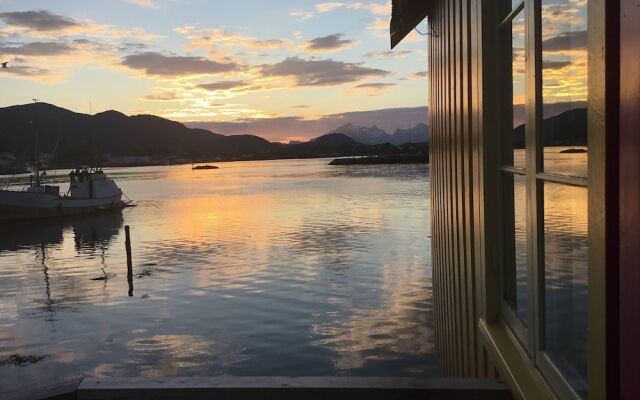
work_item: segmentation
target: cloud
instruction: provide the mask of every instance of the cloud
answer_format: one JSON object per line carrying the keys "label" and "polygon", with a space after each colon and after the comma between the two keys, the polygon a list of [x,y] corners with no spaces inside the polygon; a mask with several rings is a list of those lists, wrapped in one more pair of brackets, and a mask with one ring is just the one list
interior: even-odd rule
{"label": "cloud", "polygon": [[345,7],[345,3],[335,2],[329,2],[325,3],[321,3],[316,5],[316,9],[321,13],[327,12],[340,8]]}
{"label": "cloud", "polygon": [[310,108],[310,106],[306,105],[294,105],[292,106],[291,107],[291,108],[304,109]]}
{"label": "cloud", "polygon": [[310,52],[332,52],[341,50],[350,47],[355,41],[347,39],[342,39],[344,36],[344,34],[333,34],[327,36],[314,38],[305,42],[305,51]]}
{"label": "cloud", "polygon": [[541,12],[543,21],[543,25],[546,25],[546,28],[551,28],[549,32],[553,32],[557,28],[568,25],[577,26],[581,25],[586,26],[586,9],[577,4],[575,6],[571,4],[561,3],[555,3],[543,4]]}
{"label": "cloud", "polygon": [[147,95],[142,98],[142,100],[149,101],[161,101],[159,102],[170,101],[178,100],[181,98],[176,94],[178,93],[166,92],[162,92],[158,93],[154,93]]}
{"label": "cloud", "polygon": [[258,40],[254,37],[239,34],[231,33],[219,28],[196,29],[193,25],[184,25],[173,30],[183,35],[189,42],[183,47],[188,50],[207,50],[211,56],[232,58],[232,53],[220,48],[241,48],[246,49],[254,53],[266,49],[274,49],[283,47],[291,42],[287,39],[268,39]]}
{"label": "cloud", "polygon": [[250,42],[248,47],[258,49],[270,49],[279,48],[285,46],[289,41],[282,39],[270,39],[268,40],[257,40]]}
{"label": "cloud", "polygon": [[205,84],[201,84],[197,85],[199,87],[203,89],[211,91],[224,90],[228,90],[236,88],[246,87],[249,83],[242,81],[221,81],[217,82]]}
{"label": "cloud", "polygon": [[383,15],[387,15],[391,13],[391,2],[379,3],[369,3],[357,2],[353,3],[333,2],[328,2],[322,3],[316,5],[317,12],[324,13],[331,11],[342,8],[348,9],[361,10],[366,10],[374,14]]}
{"label": "cloud", "polygon": [[396,83],[385,83],[376,82],[372,83],[365,83],[354,86],[353,89],[359,90],[365,90],[369,96],[377,95],[382,91],[389,88],[393,87],[397,85]]}
{"label": "cloud", "polygon": [[149,47],[144,43],[130,42],[124,42],[119,45],[118,50],[125,51],[137,51],[139,52],[143,50],[145,50]]}
{"label": "cloud", "polygon": [[124,0],[128,3],[129,3],[143,7],[148,8],[157,8],[157,5],[151,0]]}
{"label": "cloud", "polygon": [[413,51],[409,50],[396,50],[394,51],[386,51],[370,52],[364,55],[365,57],[376,58],[402,58],[408,55],[413,54]]}
{"label": "cloud", "polygon": [[384,88],[396,86],[398,84],[392,83],[363,83],[365,84],[360,84],[354,87],[354,88],[365,89],[382,89]]}
{"label": "cloud", "polygon": [[96,37],[104,41],[112,39],[133,38],[140,40],[152,40],[160,36],[146,32],[142,29],[136,27],[125,29],[110,25],[99,24],[89,20],[82,21],[41,10],[39,11],[25,11],[0,13],[0,19],[7,25],[0,29],[0,36],[27,38],[50,39],[60,39],[78,35]]}
{"label": "cloud", "polygon": [[73,49],[68,43],[52,42],[33,42],[31,43],[22,44],[15,46],[6,46],[0,45],[0,54],[7,55],[34,56],[50,56],[54,55],[67,54],[73,51]]}
{"label": "cloud", "polygon": [[296,57],[290,57],[276,64],[264,65],[261,68],[261,72],[264,76],[279,77],[293,77],[297,86],[330,86],[353,82],[366,78],[384,77],[391,73],[385,70],[366,67],[361,64],[347,63],[330,59],[320,60],[313,59],[307,60]]}
{"label": "cloud", "polygon": [[572,61],[558,61],[544,60],[543,63],[543,68],[546,69],[561,69],[566,67],[572,65]]}
{"label": "cloud", "polygon": [[181,76],[211,74],[219,74],[236,70],[240,67],[234,63],[221,63],[207,59],[203,57],[183,56],[167,56],[154,52],[144,53],[126,56],[122,59],[120,64],[135,70],[143,70],[147,75],[166,76]]}
{"label": "cloud", "polygon": [[297,12],[293,12],[289,13],[289,16],[295,17],[304,20],[312,18],[314,15],[314,13],[313,12],[295,11]]}
{"label": "cloud", "polygon": [[423,79],[427,77],[428,77],[428,71],[424,70],[426,71],[421,71],[414,73],[409,76],[411,80],[412,79]]}
{"label": "cloud", "polygon": [[586,50],[587,44],[587,30],[577,31],[563,32],[557,36],[551,37],[543,41],[542,48],[544,52],[559,52],[575,50]]}
{"label": "cloud", "polygon": [[[361,10],[366,10],[377,15],[391,15],[391,2],[388,1],[384,3],[373,3],[355,2],[351,3],[339,2],[328,2],[317,4],[315,7],[317,12],[321,14],[340,9]],[[311,11],[296,11],[291,13],[288,15],[305,20],[314,17],[315,13]]]}
{"label": "cloud", "polygon": [[50,73],[50,71],[46,69],[35,67],[23,65],[18,65],[16,66],[12,66],[8,68],[3,70],[3,73],[8,73],[16,75],[23,77],[39,77],[48,76]]}
{"label": "cloud", "polygon": [[59,82],[68,75],[69,71],[82,65],[92,64],[107,67],[117,63],[119,59],[117,54],[118,48],[114,45],[82,38],[71,40],[22,42],[0,43],[0,58],[12,58],[13,71],[16,76],[44,83]]}
{"label": "cloud", "polygon": [[0,14],[0,19],[6,24],[10,26],[15,26],[27,28],[39,31],[56,31],[79,26],[80,24],[73,19],[58,15],[52,14],[44,10],[37,11],[5,12]]}

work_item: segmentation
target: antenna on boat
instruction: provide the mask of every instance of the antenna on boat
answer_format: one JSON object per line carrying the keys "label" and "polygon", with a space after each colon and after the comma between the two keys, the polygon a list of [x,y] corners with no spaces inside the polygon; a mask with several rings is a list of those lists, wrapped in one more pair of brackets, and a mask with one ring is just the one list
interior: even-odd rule
{"label": "antenna on boat", "polygon": [[95,129],[95,121],[93,120],[92,103],[93,102],[89,101],[90,117],[90,121],[89,126],[91,131],[91,135],[93,158],[93,169],[99,169],[99,163],[98,150],[96,134]]}
{"label": "antenna on boat", "polygon": [[[34,160],[35,166],[35,172],[36,186],[40,187],[40,178],[39,157],[39,147],[38,149],[39,141],[39,133],[37,119],[37,110],[35,106],[34,107],[34,118],[35,140],[35,156]],[[33,98],[34,106],[40,99]]]}

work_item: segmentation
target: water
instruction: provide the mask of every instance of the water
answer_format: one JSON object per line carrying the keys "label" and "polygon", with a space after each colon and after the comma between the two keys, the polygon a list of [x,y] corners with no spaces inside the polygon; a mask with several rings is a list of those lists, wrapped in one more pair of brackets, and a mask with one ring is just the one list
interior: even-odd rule
{"label": "water", "polygon": [[[434,376],[440,375],[435,357],[432,320],[428,169],[427,165],[376,166],[327,166],[328,160],[286,160],[282,161],[222,163],[219,170],[192,171],[189,166],[121,168],[105,170],[139,206],[119,212],[52,222],[3,226],[0,235],[0,361],[13,354],[47,356],[40,361],[23,366],[0,365],[0,391],[57,383],[77,376],[130,377],[241,375],[303,375]],[[123,225],[131,225],[134,269],[133,296],[128,295]],[[91,280],[107,274],[116,276],[106,281]]]}

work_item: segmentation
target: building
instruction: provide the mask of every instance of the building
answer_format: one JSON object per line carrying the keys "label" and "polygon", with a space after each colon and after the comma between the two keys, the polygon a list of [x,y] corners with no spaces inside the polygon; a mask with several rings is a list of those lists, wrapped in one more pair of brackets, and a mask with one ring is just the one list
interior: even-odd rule
{"label": "building", "polygon": [[497,377],[507,382],[515,398],[610,399],[636,399],[640,390],[640,201],[640,11],[637,0],[394,0],[390,39],[393,48],[424,19],[428,18],[429,56],[430,159],[436,343],[443,370],[451,377]]}

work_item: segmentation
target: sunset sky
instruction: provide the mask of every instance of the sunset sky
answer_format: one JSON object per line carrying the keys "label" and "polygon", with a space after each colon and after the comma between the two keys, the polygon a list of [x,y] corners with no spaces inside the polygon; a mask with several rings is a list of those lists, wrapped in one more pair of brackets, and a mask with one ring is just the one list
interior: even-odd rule
{"label": "sunset sky", "polygon": [[193,0],[124,0],[96,1],[76,0],[50,1],[0,0],[0,59],[11,63],[9,69],[0,70],[0,106],[28,103],[33,98],[84,113],[115,109],[128,114],[149,113],[184,122],[198,122],[200,126],[210,126],[221,133],[250,133],[281,141],[312,137],[342,121],[344,113],[401,108],[401,110],[356,114],[376,122],[376,115],[387,115],[382,124],[384,129],[394,129],[426,120],[427,86],[427,39],[413,32],[394,52],[389,52],[388,26],[391,6],[386,1],[364,2],[338,2],[263,0],[217,1]]}
{"label": "sunset sky", "polygon": [[[224,134],[251,133],[274,141],[305,140],[327,132],[347,122],[370,126],[375,124],[389,132],[427,121],[428,82],[427,77],[427,38],[413,31],[393,52],[389,51],[390,2],[384,0],[328,2],[317,1],[263,0],[213,1],[201,0],[114,0],[106,1],[62,0],[58,1],[0,0],[0,62],[9,61],[10,68],[0,70],[0,106],[23,104],[34,98],[79,112],[98,112],[113,109],[129,114],[154,114]],[[586,0],[544,0],[542,6],[544,77],[543,93],[546,104],[586,101]],[[514,24],[514,103],[522,105],[524,98],[524,24]],[[418,28],[428,32],[426,20]]]}

